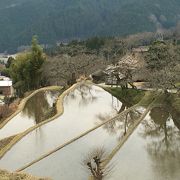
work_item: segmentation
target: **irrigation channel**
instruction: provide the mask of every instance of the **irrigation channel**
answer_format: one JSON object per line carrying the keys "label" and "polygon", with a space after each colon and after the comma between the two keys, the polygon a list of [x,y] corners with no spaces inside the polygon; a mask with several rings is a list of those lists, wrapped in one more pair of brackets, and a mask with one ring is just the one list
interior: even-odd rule
{"label": "irrigation channel", "polygon": [[0,161],[0,168],[3,169],[24,171],[39,176],[45,176],[50,177],[55,180],[73,180],[71,179],[83,180],[87,179],[92,175],[86,165],[86,160],[95,152],[101,150],[105,152],[105,164],[107,168],[105,174],[107,175],[104,179],[111,180],[134,180],[132,179],[144,180],[144,176],[148,180],[156,179],[163,180],[179,180],[180,174],[179,168],[180,166],[180,133],[179,114],[168,103],[163,101],[159,104],[144,106],[140,103],[122,111],[123,103],[101,88],[91,84],[79,84],[71,91],[65,96],[63,104],[64,106],[64,114],[53,121],[41,126],[24,137],[8,151]]}

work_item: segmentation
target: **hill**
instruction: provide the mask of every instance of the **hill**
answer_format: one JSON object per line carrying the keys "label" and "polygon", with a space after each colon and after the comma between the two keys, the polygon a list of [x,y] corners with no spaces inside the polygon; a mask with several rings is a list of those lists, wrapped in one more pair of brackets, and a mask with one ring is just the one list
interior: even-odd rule
{"label": "hill", "polygon": [[68,40],[78,38],[83,38],[95,36],[111,36],[126,35],[144,31],[155,31],[156,29],[167,28],[174,26],[180,18],[180,0],[126,0],[81,0],[6,0],[2,0],[0,3],[0,26],[1,24],[0,33],[0,53],[6,50],[11,51],[15,50],[20,46],[28,44],[34,34],[38,35],[40,42],[44,44],[51,44],[63,40]]}

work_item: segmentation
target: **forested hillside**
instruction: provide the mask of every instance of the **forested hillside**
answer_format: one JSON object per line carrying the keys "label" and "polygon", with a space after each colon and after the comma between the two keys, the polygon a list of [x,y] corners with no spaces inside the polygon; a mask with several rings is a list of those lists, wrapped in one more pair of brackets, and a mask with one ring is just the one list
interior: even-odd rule
{"label": "forested hillside", "polygon": [[34,34],[38,35],[41,44],[51,44],[58,41],[79,38],[84,38],[98,35],[103,36],[111,36],[132,34],[137,32],[148,31],[155,31],[156,29],[161,27],[168,28],[175,25],[180,18],[180,0],[101,0],[0,0],[0,53],[6,50],[11,51],[16,50],[19,46],[28,44]]}

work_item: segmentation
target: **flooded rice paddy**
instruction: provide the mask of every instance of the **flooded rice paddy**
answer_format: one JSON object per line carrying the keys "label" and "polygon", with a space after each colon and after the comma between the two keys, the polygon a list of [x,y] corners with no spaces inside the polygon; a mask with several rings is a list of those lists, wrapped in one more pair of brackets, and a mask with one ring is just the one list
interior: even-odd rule
{"label": "flooded rice paddy", "polygon": [[107,115],[111,117],[115,116],[118,112],[122,104],[115,98],[110,94],[102,89],[96,86],[88,85],[79,85],[75,90],[71,92],[65,97],[64,102],[64,112],[62,116],[53,121],[38,128],[27,135],[14,146],[12,148],[0,161],[0,168],[4,168],[12,170],[15,170],[20,167],[35,159],[62,144],[63,144],[84,132],[96,126],[102,122],[102,120],[100,117]]}
{"label": "flooded rice paddy", "polygon": [[[131,110],[126,112],[126,104],[120,101],[101,88],[93,85],[85,84],[81,84],[67,95],[64,100],[64,114],[55,120],[38,128],[30,133],[17,143],[0,161],[0,169],[16,170],[24,166],[53,149],[69,141],[92,128],[104,122],[108,119],[115,117],[113,120],[103,125],[77,140],[69,144],[58,151],[41,160],[25,169],[24,171],[39,176],[45,176],[50,177],[55,180],[63,179],[64,180],[73,180],[71,179],[83,180],[87,179],[92,175],[86,163],[87,157],[92,156],[94,151],[103,150],[105,153],[105,158],[111,157],[108,161],[107,167],[110,167],[106,173],[105,180],[132,180],[136,179],[141,180],[179,180],[180,174],[180,112],[178,108],[174,108],[169,97],[153,106],[148,114],[141,122],[131,135],[125,142],[121,148],[116,149],[121,142],[131,130],[131,127],[136,124],[146,111],[146,107],[136,106]],[[119,112],[123,115],[116,116]]]}
{"label": "flooded rice paddy", "polygon": [[59,92],[57,91],[51,91],[47,90],[49,91],[43,91],[39,92],[29,99],[26,104],[23,110],[23,111],[18,114],[12,119],[1,129],[0,130],[0,139],[2,139],[10,136],[15,135],[22,132],[31,127],[43,121],[56,113],[55,111],[54,104],[56,102],[58,95],[59,97]]}
{"label": "flooded rice paddy", "polygon": [[179,112],[171,111],[171,107],[165,106],[158,107],[154,107],[146,118],[142,122],[132,135],[117,154],[116,154],[112,160],[112,163],[116,165],[112,172],[110,180],[119,180],[119,178],[123,180],[129,180],[133,179],[144,180],[156,180],[154,179],[163,180],[179,180],[180,176],[180,170],[179,172],[180,164],[180,127],[178,123],[180,116],[177,116]]}
{"label": "flooded rice paddy", "polygon": [[[88,154],[99,149],[104,149],[108,153],[112,151],[113,149],[120,141],[124,136],[128,130],[135,122],[141,115],[145,111],[141,107],[131,111],[125,114],[121,118],[117,118],[112,122],[106,124],[99,128],[82,138],[76,141],[59,151],[26,169],[27,172],[36,175],[41,176],[42,174],[48,177],[51,177],[55,180],[61,179],[70,180],[75,179],[82,180],[87,179],[91,175],[86,168],[86,166],[83,166],[83,162]],[[51,162],[51,168],[48,167]],[[105,118],[100,118],[103,119]]]}

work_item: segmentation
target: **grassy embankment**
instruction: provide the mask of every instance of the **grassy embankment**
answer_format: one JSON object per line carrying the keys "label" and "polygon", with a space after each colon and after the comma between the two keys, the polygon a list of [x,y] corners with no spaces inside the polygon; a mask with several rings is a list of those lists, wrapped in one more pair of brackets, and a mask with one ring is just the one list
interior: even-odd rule
{"label": "grassy embankment", "polygon": [[146,94],[145,91],[141,90],[133,89],[123,89],[119,87],[103,87],[104,89],[105,90],[111,94],[123,103],[128,104],[126,105],[132,106],[136,104],[142,100],[142,99],[145,95]]}

